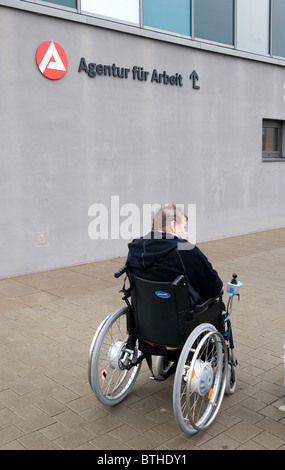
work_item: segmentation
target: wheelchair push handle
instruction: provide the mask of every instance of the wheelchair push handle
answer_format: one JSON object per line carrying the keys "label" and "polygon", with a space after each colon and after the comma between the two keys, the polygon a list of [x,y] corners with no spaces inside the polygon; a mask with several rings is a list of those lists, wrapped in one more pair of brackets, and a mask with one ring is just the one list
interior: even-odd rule
{"label": "wheelchair push handle", "polygon": [[118,278],[125,273],[126,273],[127,269],[127,267],[125,264],[124,266],[120,268],[117,272],[114,273],[114,277],[117,278]]}
{"label": "wheelchair push handle", "polygon": [[178,286],[184,281],[185,281],[185,277],[184,275],[180,275],[172,282],[171,286],[172,284],[172,288],[173,286],[174,288]]}

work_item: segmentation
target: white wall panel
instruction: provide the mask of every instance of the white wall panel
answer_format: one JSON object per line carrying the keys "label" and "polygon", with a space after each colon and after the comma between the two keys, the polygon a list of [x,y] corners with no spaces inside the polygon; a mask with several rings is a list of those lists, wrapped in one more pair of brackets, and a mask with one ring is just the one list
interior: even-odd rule
{"label": "white wall panel", "polygon": [[139,24],[140,16],[139,0],[81,0],[81,8],[82,12],[86,12],[91,13],[102,16],[121,20],[127,22]]}

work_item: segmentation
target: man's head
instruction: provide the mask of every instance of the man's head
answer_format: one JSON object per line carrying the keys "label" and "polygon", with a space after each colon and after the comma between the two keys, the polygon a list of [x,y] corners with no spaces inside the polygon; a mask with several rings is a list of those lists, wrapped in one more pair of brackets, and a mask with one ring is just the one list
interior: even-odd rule
{"label": "man's head", "polygon": [[181,237],[181,238],[185,238],[186,232],[186,228],[188,217],[184,212],[181,207],[172,204],[168,204],[163,206],[155,213],[153,221],[152,230],[157,230],[162,231],[168,233],[173,233]]}

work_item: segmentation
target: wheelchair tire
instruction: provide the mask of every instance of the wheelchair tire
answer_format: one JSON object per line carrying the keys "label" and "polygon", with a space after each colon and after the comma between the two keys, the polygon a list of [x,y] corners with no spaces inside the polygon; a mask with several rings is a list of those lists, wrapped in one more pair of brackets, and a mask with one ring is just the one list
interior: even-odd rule
{"label": "wheelchair tire", "polygon": [[89,367],[88,374],[91,387],[98,400],[104,405],[111,406],[118,404],[128,395],[135,382],[141,366],[141,362],[129,370],[121,364],[121,359],[124,353],[124,347],[128,338],[126,327],[126,320],[127,308],[125,307],[110,314],[101,324],[97,330],[91,344],[89,355]]}
{"label": "wheelchair tire", "polygon": [[175,418],[177,423],[183,432],[190,434],[194,434],[201,430],[205,430],[211,425],[219,410],[224,396],[228,366],[228,357],[227,350],[224,338],[216,329],[212,324],[205,323],[197,326],[187,339],[181,352],[176,371],[174,380],[173,395],[173,406]]}
{"label": "wheelchair tire", "polygon": [[226,384],[225,393],[227,395],[231,395],[235,392],[237,381],[237,371],[236,366],[232,365],[233,364],[228,364],[228,368]]}

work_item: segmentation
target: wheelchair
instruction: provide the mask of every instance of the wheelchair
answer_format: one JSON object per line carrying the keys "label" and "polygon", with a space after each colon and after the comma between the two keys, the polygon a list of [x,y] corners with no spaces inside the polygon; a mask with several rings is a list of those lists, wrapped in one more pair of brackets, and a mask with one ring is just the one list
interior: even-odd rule
{"label": "wheelchair", "polygon": [[[212,424],[220,409],[224,394],[233,394],[236,388],[237,376],[237,360],[234,353],[234,346],[230,315],[234,296],[239,296],[239,290],[242,285],[235,273],[227,285],[229,296],[227,308],[222,299],[223,292],[216,298],[211,299],[191,310],[188,289],[188,282],[182,273],[172,282],[159,282],[147,280],[134,275],[124,266],[113,275],[117,278],[126,273],[122,292],[126,305],[112,313],[104,319],[98,328],[91,343],[88,360],[88,377],[90,386],[98,400],[103,404],[109,406],[117,405],[129,394],[135,383],[143,361],[146,360],[151,373],[151,379],[161,381],[174,374],[173,395],[173,408],[175,420],[182,431],[188,434],[193,434],[206,429]],[[156,357],[156,376],[153,371],[152,357]]]}

